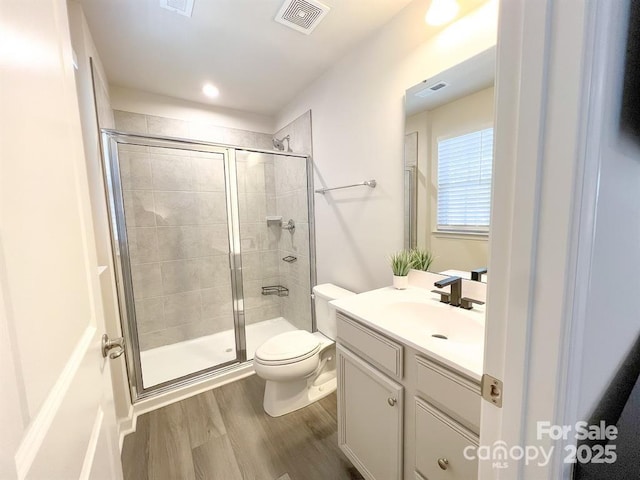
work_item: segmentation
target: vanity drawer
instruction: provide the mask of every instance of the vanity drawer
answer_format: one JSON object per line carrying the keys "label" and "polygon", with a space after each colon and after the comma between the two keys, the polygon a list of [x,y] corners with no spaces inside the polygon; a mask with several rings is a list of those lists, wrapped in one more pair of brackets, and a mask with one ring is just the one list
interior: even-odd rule
{"label": "vanity drawer", "polygon": [[[415,418],[416,438],[416,459],[415,464],[416,478],[423,478],[431,480],[468,480],[477,478],[478,472],[478,461],[465,459],[464,452],[468,446],[478,447],[478,438],[473,433],[424,401],[416,398]],[[474,457],[476,452],[475,448],[467,449]]]}
{"label": "vanity drawer", "polygon": [[346,344],[372,364],[389,375],[398,379],[402,379],[403,346],[397,343],[372,330],[339,312],[337,312],[337,334],[339,342]]}
{"label": "vanity drawer", "polygon": [[480,423],[481,399],[480,385],[445,368],[421,356],[416,356],[417,368],[417,389],[426,399],[448,414],[453,417],[475,433],[479,433]]}

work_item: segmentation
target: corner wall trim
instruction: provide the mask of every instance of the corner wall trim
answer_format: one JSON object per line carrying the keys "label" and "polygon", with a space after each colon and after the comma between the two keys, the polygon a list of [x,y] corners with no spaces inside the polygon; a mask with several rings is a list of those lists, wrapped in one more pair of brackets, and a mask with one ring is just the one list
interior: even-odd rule
{"label": "corner wall trim", "polygon": [[121,454],[122,452],[124,439],[127,435],[136,431],[137,416],[135,413],[134,407],[131,403],[126,417],[118,420],[117,424],[117,428],[119,440],[119,448]]}

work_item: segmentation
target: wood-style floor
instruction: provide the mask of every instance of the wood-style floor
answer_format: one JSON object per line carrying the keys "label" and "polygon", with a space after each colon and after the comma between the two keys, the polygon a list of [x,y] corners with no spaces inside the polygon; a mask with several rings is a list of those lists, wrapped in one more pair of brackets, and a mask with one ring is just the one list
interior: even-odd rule
{"label": "wood-style floor", "polygon": [[278,418],[272,418],[265,414],[262,407],[264,381],[253,375],[244,379],[187,399],[141,416],[137,419],[137,431],[125,437],[122,455],[125,480],[187,480],[196,479],[219,480],[353,480],[363,478],[341,452],[337,445],[336,398],[335,393],[305,408]]}

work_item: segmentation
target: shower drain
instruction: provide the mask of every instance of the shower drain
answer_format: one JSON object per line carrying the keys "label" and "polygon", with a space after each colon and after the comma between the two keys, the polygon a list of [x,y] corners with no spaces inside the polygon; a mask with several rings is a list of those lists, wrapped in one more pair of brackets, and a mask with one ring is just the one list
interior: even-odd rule
{"label": "shower drain", "polygon": [[433,334],[432,337],[441,339],[448,340],[448,337],[444,335],[440,334]]}

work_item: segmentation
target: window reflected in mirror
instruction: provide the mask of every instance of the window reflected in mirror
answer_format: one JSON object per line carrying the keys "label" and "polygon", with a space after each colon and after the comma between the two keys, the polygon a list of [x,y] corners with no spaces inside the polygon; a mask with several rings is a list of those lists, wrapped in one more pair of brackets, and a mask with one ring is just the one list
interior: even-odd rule
{"label": "window reflected in mirror", "polygon": [[[435,255],[431,270],[471,278],[471,271],[486,268],[488,261],[488,241],[490,229],[491,190],[493,157],[495,47],[466,60],[406,90],[404,171],[405,191],[404,212],[405,226],[404,230],[405,248],[425,248]],[[483,274],[481,280],[486,282],[487,274]]]}
{"label": "window reflected in mirror", "polygon": [[455,233],[488,233],[490,220],[491,186],[493,155],[493,127],[447,138],[437,139],[437,200],[437,231]]}

